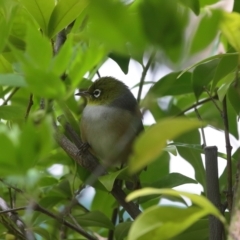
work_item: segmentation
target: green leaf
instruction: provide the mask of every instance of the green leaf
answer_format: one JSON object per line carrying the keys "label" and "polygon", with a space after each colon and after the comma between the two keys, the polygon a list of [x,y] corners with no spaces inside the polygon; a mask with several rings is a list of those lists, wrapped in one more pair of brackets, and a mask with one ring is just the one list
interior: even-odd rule
{"label": "green leaf", "polygon": [[150,184],[153,182],[155,182],[162,178],[168,174],[169,174],[170,168],[170,156],[167,152],[163,152],[161,156],[160,156],[153,162],[149,164],[146,171],[142,171],[140,175],[140,182],[144,184]]}
{"label": "green leaf", "polygon": [[39,186],[44,187],[52,186],[57,184],[58,182],[59,181],[55,178],[50,176],[45,176],[41,178],[39,182]]}
{"label": "green leaf", "polygon": [[[164,188],[162,187],[168,188],[172,188],[185,184],[194,183],[192,184],[197,184],[197,181],[193,179],[183,175],[179,173],[169,173],[169,174],[165,176],[156,182],[155,181],[152,185],[151,183],[151,187],[160,188]],[[143,185],[145,186],[144,183]]]}
{"label": "green leaf", "polygon": [[200,3],[201,8],[207,6],[207,5],[211,5],[216,3],[219,1],[217,0],[201,0],[199,1]]}
{"label": "green leaf", "polygon": [[101,191],[103,190],[96,189],[96,191],[95,196],[91,205],[91,210],[94,211],[100,211],[104,213],[108,218],[111,218],[113,209],[116,203],[115,203],[116,201],[113,196],[106,191]]}
{"label": "green leaf", "polygon": [[176,147],[172,145],[169,145],[165,147],[164,150],[165,151],[166,151],[174,155],[175,156],[177,156],[177,151]]}
{"label": "green leaf", "polygon": [[26,38],[26,55],[28,56],[25,56],[26,61],[25,66],[27,69],[28,65],[33,66],[36,68],[44,69],[44,70],[49,68],[50,63],[53,53],[52,48],[51,41],[41,34],[41,32],[36,29],[35,28],[35,27],[29,24],[27,33]]}
{"label": "green leaf", "polygon": [[5,55],[0,55],[0,73],[11,73],[13,70],[13,68],[11,64],[4,56]]}
{"label": "green leaf", "polygon": [[181,2],[188,7],[197,15],[199,15],[200,9],[199,0],[180,0],[180,2]]}
{"label": "green leaf", "polygon": [[209,238],[209,226],[208,228],[209,220],[207,219],[200,219],[200,220],[196,222],[182,233],[172,239],[173,240],[184,240],[188,239],[201,240],[208,240]]}
{"label": "green leaf", "polygon": [[117,178],[121,175],[127,175],[127,168],[123,168],[125,169],[122,169],[118,171],[112,173],[99,177],[99,180],[104,186],[108,191],[111,191],[113,187],[113,185],[116,179]]}
{"label": "green leaf", "polygon": [[212,56],[204,59],[194,64],[189,67],[188,67],[184,70],[178,75],[178,78],[182,76],[185,73],[194,68],[195,68],[200,65],[204,63],[206,63],[215,59],[220,59],[226,56],[234,55],[238,56],[238,54],[236,53],[228,53],[224,54],[221,54]]}
{"label": "green leaf", "polygon": [[7,74],[0,74],[0,84],[1,86],[5,86],[22,87],[26,87],[27,85],[27,84],[23,76],[17,74],[9,73]]}
{"label": "green leaf", "polygon": [[[181,51],[183,36],[183,31],[187,21],[187,16],[184,11],[179,11],[180,6],[177,1],[171,0],[166,1],[164,0],[150,0],[148,1],[142,1],[140,7],[140,11],[142,22],[143,28],[145,32],[146,37],[149,39],[151,43],[156,44],[162,48],[165,52],[168,57],[174,62],[178,61],[181,55]],[[168,30],[171,29],[171,31]]]}
{"label": "green leaf", "polygon": [[197,99],[198,99],[204,90],[204,87],[207,87],[208,85],[212,80],[215,74],[217,66],[219,63],[219,59],[216,59],[211,61],[200,65],[195,68],[193,72],[192,79],[192,83],[194,92]]}
{"label": "green leaf", "polygon": [[235,111],[238,116],[240,115],[240,90],[239,83],[237,86],[231,85],[228,90],[228,95],[227,95],[231,104]]}
{"label": "green leaf", "polygon": [[129,63],[130,61],[130,57],[127,57],[119,55],[113,53],[108,56],[115,61],[121,69],[122,70],[124,74],[128,74]]}
{"label": "green leaf", "polygon": [[163,207],[159,206],[154,206],[149,208],[140,215],[133,224],[129,232],[128,239],[131,240],[142,240],[146,239],[157,240],[164,240],[171,239],[175,236],[182,232],[190,226],[200,218],[206,215],[207,211],[197,207],[190,207],[186,209],[174,207],[167,206]]}
{"label": "green leaf", "polygon": [[53,0],[30,0],[32,1],[26,0],[19,0],[28,11],[36,21],[39,25],[44,34],[47,35],[48,25],[50,17],[55,6],[55,1]]}
{"label": "green leaf", "polygon": [[65,95],[65,87],[59,76],[56,76],[53,72],[47,71],[42,70],[38,68],[29,68],[24,70],[26,75],[25,78],[29,86],[29,87],[33,94],[40,97],[53,98],[60,99],[58,98],[63,98]]}
{"label": "green leaf", "polygon": [[[173,188],[184,184],[188,184],[191,183],[195,184],[198,182],[195,180],[190,178],[183,175],[179,173],[168,173],[168,174],[162,177],[159,177],[158,179],[148,183],[142,182],[141,181],[143,187],[165,188]],[[156,198],[156,196],[154,195],[150,195],[148,196],[142,197],[139,199],[139,203],[144,203],[152,199]],[[168,199],[172,201],[176,201],[180,202],[181,201],[178,201],[182,199],[177,199],[172,197],[170,198],[171,199],[167,198]],[[183,200],[183,204],[186,204]],[[164,198],[165,198],[167,197],[165,195]]]}
{"label": "green leaf", "polygon": [[[211,13],[207,12],[202,17],[195,34],[193,38],[192,43],[190,50],[190,54],[194,54],[206,48],[214,39],[217,36],[218,32],[218,26],[220,22],[222,16],[220,11],[218,10],[212,10]],[[208,34],[205,33],[207,32]]]}
{"label": "green leaf", "polygon": [[[76,88],[86,73],[99,64],[104,58],[106,54],[106,49],[101,45],[95,42],[90,42],[88,48],[84,49],[80,46],[76,47],[75,52],[76,55],[71,64],[68,75],[71,80],[73,89],[74,88]],[[81,66],[81,68],[78,67]]]}
{"label": "green leaf", "polygon": [[123,240],[128,234],[130,228],[132,224],[132,222],[121,222],[123,223],[119,223],[116,227],[114,232],[115,234],[116,240]]}
{"label": "green leaf", "polygon": [[189,120],[181,118],[176,119],[166,119],[159,121],[156,125],[152,126],[149,130],[143,133],[136,141],[134,145],[133,154],[130,159],[129,165],[129,169],[132,173],[137,171],[156,159],[162,152],[166,144],[167,140],[171,140],[185,132],[189,131],[193,129],[201,126],[200,122],[196,120]]}
{"label": "green leaf", "polygon": [[7,40],[11,31],[12,26],[14,18],[15,15],[18,9],[17,4],[11,1],[3,1],[0,3],[4,6],[0,6],[1,10],[0,25],[1,32],[0,45],[0,53],[1,53],[5,46],[7,42]]}
{"label": "green leaf", "polygon": [[99,211],[95,211],[84,214],[85,215],[75,216],[75,217],[79,224],[84,227],[101,227],[109,229],[113,229],[114,227],[113,223],[107,218],[105,214]]}
{"label": "green leaf", "polygon": [[146,96],[144,101],[147,102],[144,104],[146,104],[153,99],[165,96],[178,95],[190,93],[192,92],[191,80],[192,74],[189,72],[187,72],[182,75],[178,78],[179,74],[179,72],[173,72],[168,74],[156,82],[149,91]]}
{"label": "green leaf", "polygon": [[208,199],[203,196],[175,190],[171,189],[164,189],[146,188],[142,188],[144,189],[137,190],[129,194],[126,199],[128,202],[139,197],[145,196],[153,194],[161,195],[161,194],[173,196],[177,197],[181,197],[183,196],[189,198],[192,202],[192,203],[196,205],[204,210],[205,214],[211,214],[218,218],[221,222],[225,224],[226,222],[225,218],[223,216],[220,212]]}
{"label": "green leaf", "polygon": [[231,73],[229,74],[222,79],[221,84],[218,90],[217,91],[219,101],[222,102],[227,93],[229,88],[234,80],[235,76],[235,73]]}
{"label": "green leaf", "polygon": [[56,75],[61,76],[66,70],[69,64],[69,60],[71,59],[72,55],[72,38],[73,37],[69,36],[62,46],[59,51],[54,57],[51,62],[50,67],[50,68]]}
{"label": "green leaf", "polygon": [[[114,50],[118,53],[125,54],[129,54],[129,51],[132,56],[141,57],[143,53],[147,42],[141,26],[140,17],[138,13],[138,4],[134,3],[130,5],[125,4],[120,1],[104,0],[100,0],[96,1],[91,1],[88,9],[88,14],[90,17],[91,24],[89,24],[86,35],[103,43],[106,48],[111,51]],[[106,30],[108,31],[102,31],[102,25]]]}
{"label": "green leaf", "polygon": [[50,236],[50,235],[49,231],[42,227],[36,226],[35,227],[31,227],[31,230],[35,233],[39,235],[45,239],[51,239]]}
{"label": "green leaf", "polygon": [[224,55],[226,56],[222,57],[216,69],[216,71],[213,79],[211,91],[212,92],[214,91],[216,86],[219,81],[230,73],[234,71],[236,69],[238,62],[238,56],[236,55]]}
{"label": "green leaf", "polygon": [[[177,142],[177,148],[180,155],[188,162],[192,165],[195,171],[195,179],[203,186],[204,190],[206,186],[205,171],[202,160],[201,156],[201,152],[197,149],[192,148],[191,146],[187,147],[183,146],[180,146],[179,143],[188,144],[196,144],[200,145],[200,134],[198,130],[194,130],[180,136],[175,139],[174,143]],[[208,108],[209,110],[209,105]]]}
{"label": "green leaf", "polygon": [[1,176],[5,176],[12,175],[18,173],[18,168],[14,167],[16,166],[17,158],[17,152],[16,152],[14,144],[8,136],[7,133],[2,125],[0,125],[0,144],[2,149],[4,149],[4,151],[1,151],[0,158],[0,162],[1,166],[0,171]]}
{"label": "green leaf", "polygon": [[0,119],[11,120],[24,119],[26,109],[22,106],[18,106],[10,105],[7,106],[5,105],[1,106],[0,107]]}
{"label": "green leaf", "polygon": [[48,32],[48,36],[51,38],[55,36],[55,34],[56,34],[76,19],[83,11],[87,6],[90,2],[87,0],[80,0],[82,1],[76,0],[70,0],[66,1],[64,0],[60,0],[55,7],[50,18]]}
{"label": "green leaf", "polygon": [[223,18],[220,27],[222,31],[222,32],[227,39],[230,44],[239,52],[240,52],[240,41],[239,43],[240,35],[240,14],[235,12],[229,13],[225,12],[224,14],[223,12]]}

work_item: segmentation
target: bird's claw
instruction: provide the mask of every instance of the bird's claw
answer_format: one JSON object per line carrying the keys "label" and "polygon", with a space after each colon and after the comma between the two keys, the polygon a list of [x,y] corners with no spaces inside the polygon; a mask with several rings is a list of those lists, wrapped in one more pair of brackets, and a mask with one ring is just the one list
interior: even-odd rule
{"label": "bird's claw", "polygon": [[86,141],[84,144],[83,142],[79,149],[78,154],[79,156],[83,155],[89,148],[90,146]]}

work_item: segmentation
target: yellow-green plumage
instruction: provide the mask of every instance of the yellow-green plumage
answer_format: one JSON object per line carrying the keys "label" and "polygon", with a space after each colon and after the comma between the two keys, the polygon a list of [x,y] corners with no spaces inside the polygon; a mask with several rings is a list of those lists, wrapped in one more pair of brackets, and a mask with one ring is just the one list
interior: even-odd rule
{"label": "yellow-green plumage", "polygon": [[[104,77],[94,82],[87,91],[81,93],[78,95],[84,95],[87,99],[87,104],[83,112],[80,126],[82,139],[85,142],[89,144],[92,151],[96,156],[102,160],[105,165],[112,165],[108,161],[110,160],[116,162],[125,162],[130,154],[132,145],[134,139],[143,129],[141,114],[136,100],[126,85],[116,79],[109,77]],[[119,155],[119,146],[120,148],[125,141],[126,145]]]}

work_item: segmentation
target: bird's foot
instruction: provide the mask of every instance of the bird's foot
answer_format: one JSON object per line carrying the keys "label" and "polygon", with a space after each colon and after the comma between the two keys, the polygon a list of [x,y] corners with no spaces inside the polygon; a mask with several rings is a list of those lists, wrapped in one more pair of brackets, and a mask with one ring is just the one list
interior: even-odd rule
{"label": "bird's foot", "polygon": [[86,141],[84,144],[83,142],[79,149],[78,154],[79,156],[83,155],[89,148],[90,146]]}

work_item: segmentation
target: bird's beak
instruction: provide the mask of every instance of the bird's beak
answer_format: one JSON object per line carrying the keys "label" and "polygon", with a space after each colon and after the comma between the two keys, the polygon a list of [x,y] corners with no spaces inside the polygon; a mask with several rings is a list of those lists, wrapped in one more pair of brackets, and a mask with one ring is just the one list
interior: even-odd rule
{"label": "bird's beak", "polygon": [[74,95],[85,97],[89,97],[90,95],[91,94],[87,91],[81,91],[77,93]]}

